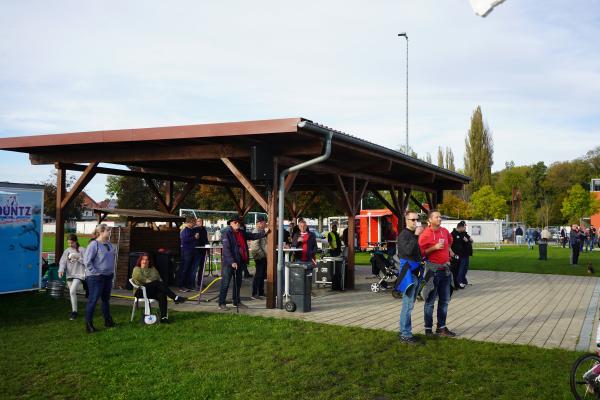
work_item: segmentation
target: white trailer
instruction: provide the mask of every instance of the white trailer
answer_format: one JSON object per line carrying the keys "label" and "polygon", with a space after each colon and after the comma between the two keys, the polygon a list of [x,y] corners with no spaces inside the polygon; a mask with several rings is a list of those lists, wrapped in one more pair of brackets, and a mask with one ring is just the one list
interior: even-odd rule
{"label": "white trailer", "polygon": [[[473,240],[474,246],[479,249],[499,249],[502,241],[502,220],[482,221],[484,220],[465,220],[467,227],[467,232]],[[442,226],[445,227],[450,233],[456,227],[460,220],[442,220]]]}

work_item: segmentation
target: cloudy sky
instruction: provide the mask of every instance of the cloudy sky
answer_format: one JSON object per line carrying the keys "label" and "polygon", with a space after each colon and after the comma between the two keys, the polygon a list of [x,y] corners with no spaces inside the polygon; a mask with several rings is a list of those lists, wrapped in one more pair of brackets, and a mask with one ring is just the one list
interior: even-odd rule
{"label": "cloudy sky", "polygon": [[[459,168],[462,164],[464,141],[472,111],[480,104],[495,142],[494,169],[501,169],[508,160],[520,164],[574,159],[600,143],[600,0],[507,0],[484,19],[475,15],[467,0],[319,1],[288,2],[278,1],[25,1],[0,2],[0,137],[106,129],[146,127],[301,116],[395,149],[405,142],[405,79],[406,43],[397,33],[409,33],[409,143],[421,157],[428,151],[435,156],[438,145],[452,147]],[[35,183],[45,179],[53,169],[47,166],[31,166],[26,155],[0,151],[0,181]],[[104,198],[105,177],[98,176],[87,190],[97,200]]]}

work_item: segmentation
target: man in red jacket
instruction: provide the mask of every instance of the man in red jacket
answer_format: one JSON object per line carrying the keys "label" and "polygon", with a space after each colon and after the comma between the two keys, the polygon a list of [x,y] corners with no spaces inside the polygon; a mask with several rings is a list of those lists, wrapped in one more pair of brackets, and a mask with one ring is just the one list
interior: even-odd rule
{"label": "man in red jacket", "polygon": [[423,296],[425,300],[424,311],[424,320],[425,334],[429,336],[433,335],[433,313],[436,297],[439,297],[437,312],[437,325],[436,334],[440,336],[454,337],[456,334],[449,330],[446,325],[446,319],[450,295],[451,274],[449,266],[450,260],[454,255],[451,249],[452,241],[452,237],[448,231],[441,226],[441,214],[437,211],[430,211],[428,215],[429,225],[419,237],[419,245],[421,253],[427,260],[426,265],[427,275],[432,275],[432,278],[427,282],[423,291]]}

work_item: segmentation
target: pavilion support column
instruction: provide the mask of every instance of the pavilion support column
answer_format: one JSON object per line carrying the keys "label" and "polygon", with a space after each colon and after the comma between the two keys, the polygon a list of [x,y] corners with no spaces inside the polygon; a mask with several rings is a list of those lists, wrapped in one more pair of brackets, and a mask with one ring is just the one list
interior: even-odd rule
{"label": "pavilion support column", "polygon": [[277,161],[274,160],[273,164],[274,172],[273,177],[274,175],[273,183],[267,198],[268,208],[268,227],[270,232],[267,236],[267,268],[266,291],[266,308],[273,309],[276,307],[276,298],[277,254],[278,232],[277,216],[278,212],[278,174]]}
{"label": "pavilion support column", "polygon": [[356,178],[352,178],[350,188],[348,191],[340,175],[336,175],[335,178],[341,198],[341,203],[346,212],[348,219],[348,248],[347,263],[348,269],[345,281],[345,288],[354,289],[355,285],[355,215],[359,212],[360,202],[368,186],[369,182],[368,179],[364,181],[361,188],[357,191],[356,182]]}
{"label": "pavilion support column", "polygon": [[64,234],[65,212],[65,208],[62,204],[66,194],[66,169],[57,164],[56,204],[56,217],[55,240],[55,260],[60,260],[64,250]]}

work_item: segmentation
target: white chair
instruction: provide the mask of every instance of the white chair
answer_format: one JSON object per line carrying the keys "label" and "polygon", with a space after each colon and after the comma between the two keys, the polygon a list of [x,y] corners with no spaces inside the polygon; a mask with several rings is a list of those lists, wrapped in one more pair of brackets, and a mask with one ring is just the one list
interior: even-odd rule
{"label": "white chair", "polygon": [[[143,298],[139,298],[134,296],[134,300],[130,323],[134,318],[136,309],[138,308],[138,303],[142,301],[144,302],[144,309],[145,315],[151,315],[151,307],[152,303],[158,303],[158,300],[150,298],[149,299],[147,295],[145,286],[141,286],[136,284],[133,279],[129,279],[129,281],[133,287],[137,291],[140,287],[142,290]],[[168,318],[168,311],[167,316]]]}

